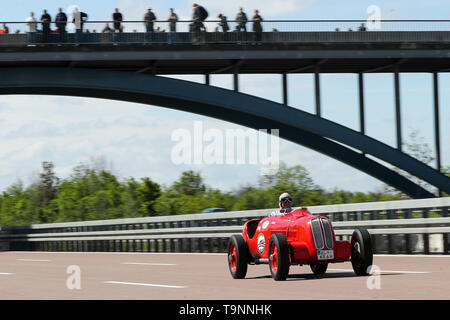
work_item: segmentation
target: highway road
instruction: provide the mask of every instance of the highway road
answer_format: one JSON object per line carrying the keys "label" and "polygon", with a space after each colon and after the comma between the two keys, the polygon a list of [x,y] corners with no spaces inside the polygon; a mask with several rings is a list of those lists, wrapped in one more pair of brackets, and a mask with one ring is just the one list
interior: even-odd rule
{"label": "highway road", "polygon": [[322,276],[314,276],[308,266],[292,266],[287,281],[273,282],[267,265],[249,266],[246,279],[238,280],[232,279],[229,273],[225,254],[177,253],[125,253],[37,252],[0,252],[0,299],[38,300],[83,299],[108,300],[112,299],[205,300],[218,299],[223,300],[296,299],[300,300],[337,299],[352,300],[395,299],[450,299],[450,256],[398,255],[374,255],[374,275],[359,277],[354,275],[350,262],[329,265],[327,273]]}

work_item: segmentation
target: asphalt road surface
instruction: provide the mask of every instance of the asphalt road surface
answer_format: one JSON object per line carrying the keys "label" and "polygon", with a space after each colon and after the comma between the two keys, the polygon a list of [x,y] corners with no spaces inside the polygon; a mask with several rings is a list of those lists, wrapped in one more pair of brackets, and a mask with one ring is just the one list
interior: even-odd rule
{"label": "asphalt road surface", "polygon": [[222,300],[291,299],[301,300],[310,299],[343,299],[347,300],[400,299],[450,299],[450,256],[398,255],[374,255],[373,275],[360,277],[354,275],[350,262],[328,265],[327,274],[320,276],[314,276],[308,266],[291,266],[288,280],[275,282],[271,277],[268,265],[249,266],[246,278],[241,280],[232,279],[228,269],[226,254],[166,253],[102,253],[34,252],[0,252],[0,299],[5,300],[14,299],[25,300],[84,299],[107,300],[111,299],[204,300],[218,299]]}

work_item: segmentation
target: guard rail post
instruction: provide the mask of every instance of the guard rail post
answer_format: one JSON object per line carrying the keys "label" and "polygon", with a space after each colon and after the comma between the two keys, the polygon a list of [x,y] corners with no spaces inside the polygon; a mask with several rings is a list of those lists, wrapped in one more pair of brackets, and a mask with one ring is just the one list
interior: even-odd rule
{"label": "guard rail post", "polygon": [[[443,246],[444,254],[450,254],[449,249],[449,235],[448,233],[444,233],[443,236]],[[441,216],[444,217],[448,217],[449,215],[448,210],[449,212],[448,207],[445,207],[441,209]]]}

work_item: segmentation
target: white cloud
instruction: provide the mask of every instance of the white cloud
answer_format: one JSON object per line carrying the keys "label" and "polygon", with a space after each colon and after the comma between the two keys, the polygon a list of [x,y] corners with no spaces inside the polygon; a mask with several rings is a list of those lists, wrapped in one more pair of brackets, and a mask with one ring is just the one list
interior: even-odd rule
{"label": "white cloud", "polygon": [[[315,5],[318,0],[305,0],[301,1],[295,0],[279,0],[273,1],[263,0],[228,0],[224,6],[224,2],[216,0],[185,0],[179,7],[175,6],[175,10],[179,16],[181,20],[189,20],[192,15],[192,4],[197,3],[205,7],[209,13],[209,20],[216,20],[219,13],[227,15],[230,20],[234,19],[240,7],[243,7],[248,15],[252,15],[255,9],[258,9],[263,17],[274,19],[279,18],[285,15],[299,14]],[[138,20],[142,19],[147,9],[151,7],[159,20],[165,20],[169,13],[169,8],[175,5],[162,1],[153,1],[149,2],[145,0],[117,0],[115,6],[124,14],[125,20]]]}
{"label": "white cloud", "polygon": [[258,9],[263,17],[266,17],[272,19],[277,18],[284,15],[300,13],[309,8],[317,1],[315,0],[305,0],[301,1],[295,0],[280,0],[272,1],[264,0],[266,1],[256,0],[228,0],[225,6],[222,1],[212,0],[205,0],[201,1],[193,0],[188,1],[191,7],[193,3],[197,2],[209,10],[215,18],[220,13],[224,13],[230,19],[234,19],[241,6],[248,15],[253,14],[254,10]]}
{"label": "white cloud", "polygon": [[[256,184],[259,176],[259,167],[254,165],[176,165],[170,162],[172,148],[176,143],[170,139],[172,131],[179,128],[192,129],[194,120],[203,120],[206,128],[217,128],[221,130],[240,127],[230,123],[193,114],[162,108],[102,99],[44,96],[17,96],[0,97],[0,191],[20,179],[27,185],[40,167],[42,161],[54,161],[56,173],[63,178],[67,177],[75,166],[94,157],[103,156],[112,163],[116,173],[123,177],[150,177],[159,183],[170,184],[185,170],[200,170],[205,178],[207,184],[224,190],[231,190],[247,184]],[[299,164],[307,168],[318,185],[328,189],[338,187],[350,190],[372,190],[376,180],[349,167],[318,153],[284,140],[280,140],[280,160],[291,166]],[[279,76],[247,76],[242,77],[242,89],[251,93],[277,100],[276,93],[282,84]],[[216,86],[229,87],[231,78],[227,76],[214,76],[212,81]],[[191,81],[202,82],[204,78],[200,76],[182,77]]]}

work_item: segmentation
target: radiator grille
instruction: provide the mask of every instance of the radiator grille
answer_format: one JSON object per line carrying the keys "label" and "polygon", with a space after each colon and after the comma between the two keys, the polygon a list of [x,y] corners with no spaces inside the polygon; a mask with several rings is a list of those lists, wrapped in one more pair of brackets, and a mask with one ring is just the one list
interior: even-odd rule
{"label": "radiator grille", "polygon": [[311,227],[314,240],[315,244],[317,249],[323,249],[324,247],[324,243],[322,235],[322,233],[319,220],[317,218],[312,220],[311,221]]}
{"label": "radiator grille", "polygon": [[333,249],[333,235],[331,227],[331,224],[328,219],[321,219],[322,224],[324,232],[325,239],[325,243],[328,249]]}

